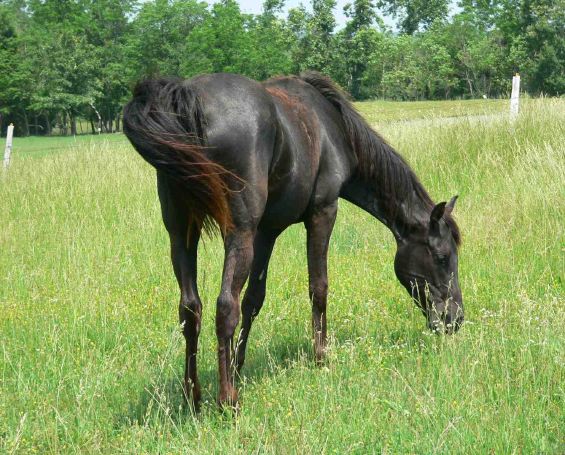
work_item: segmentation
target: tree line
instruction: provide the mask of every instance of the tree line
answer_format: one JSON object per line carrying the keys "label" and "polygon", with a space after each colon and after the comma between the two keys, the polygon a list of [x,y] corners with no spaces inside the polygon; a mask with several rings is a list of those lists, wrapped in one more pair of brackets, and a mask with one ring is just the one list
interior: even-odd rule
{"label": "tree line", "polygon": [[[204,72],[235,72],[260,80],[276,75],[293,74],[310,68],[328,74],[356,99],[379,98],[401,100],[439,99],[505,96],[509,92],[512,73],[521,72],[524,89],[533,94],[562,95],[565,91],[565,0],[460,0],[456,15],[448,16],[449,0],[353,0],[344,10],[347,20],[344,26],[337,27],[335,17],[336,0],[310,0],[308,7],[302,5],[284,12],[284,0],[265,0],[261,14],[244,14],[235,0],[222,0],[214,4],[193,0],[0,0],[0,130],[3,134],[8,123],[13,122],[19,135],[39,134],[50,135],[55,127],[60,134],[77,134],[79,118],[92,133],[119,131],[121,111],[136,80],[161,75],[189,77]],[[394,17],[400,30],[392,31],[383,21],[382,16]]]}

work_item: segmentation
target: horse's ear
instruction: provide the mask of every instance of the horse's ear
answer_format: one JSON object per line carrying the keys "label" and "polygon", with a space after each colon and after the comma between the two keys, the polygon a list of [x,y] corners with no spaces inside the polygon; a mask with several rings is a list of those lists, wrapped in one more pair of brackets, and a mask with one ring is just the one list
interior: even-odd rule
{"label": "horse's ear", "polygon": [[437,237],[440,236],[440,222],[446,210],[446,202],[441,202],[434,206],[430,216],[429,231],[429,235]]}
{"label": "horse's ear", "polygon": [[454,208],[456,202],[458,198],[458,195],[454,195],[456,196],[452,197],[445,207],[445,213],[447,214],[451,214]]}
{"label": "horse's ear", "polygon": [[430,223],[435,222],[439,222],[441,219],[446,209],[446,202],[441,202],[434,206],[434,207],[431,213],[430,218]]}

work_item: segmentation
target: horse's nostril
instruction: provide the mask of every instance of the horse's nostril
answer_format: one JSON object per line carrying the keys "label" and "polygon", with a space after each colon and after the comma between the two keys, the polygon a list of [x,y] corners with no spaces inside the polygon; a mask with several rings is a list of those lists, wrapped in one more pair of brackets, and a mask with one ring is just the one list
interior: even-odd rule
{"label": "horse's nostril", "polygon": [[460,328],[463,322],[463,317],[461,316],[457,316],[454,321],[450,320],[453,318],[449,317],[450,321],[449,322],[445,321],[446,332],[452,334],[457,332]]}

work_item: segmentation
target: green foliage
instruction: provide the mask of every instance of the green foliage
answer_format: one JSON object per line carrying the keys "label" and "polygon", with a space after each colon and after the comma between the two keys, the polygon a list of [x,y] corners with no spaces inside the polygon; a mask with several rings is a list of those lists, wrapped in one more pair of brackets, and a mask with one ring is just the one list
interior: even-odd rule
{"label": "green foliage", "polygon": [[[294,59],[296,67],[300,71],[310,69],[319,71],[331,75],[334,61],[337,59],[334,36],[335,20],[333,14],[333,10],[336,4],[336,0],[312,0],[312,13],[308,13],[302,10],[302,21],[299,40],[295,49]],[[295,20],[299,18],[295,14]]]}
{"label": "green foliage", "polygon": [[[121,111],[135,82],[146,77],[169,76],[188,77],[205,72],[232,72],[263,80],[275,75],[290,74],[312,69],[327,73],[356,99],[379,97],[406,100],[494,97],[508,96],[512,74],[521,72],[524,89],[532,94],[563,95],[565,89],[565,0],[461,0],[459,12],[449,19],[446,15],[448,3],[444,0],[354,0],[344,8],[348,20],[343,28],[338,28],[334,17],[336,0],[310,0],[310,5],[292,8],[284,15],[285,0],[266,0],[261,15],[242,14],[237,0],[224,0],[211,4],[196,0],[0,0],[0,134],[13,121],[17,135],[62,133],[76,134],[78,124],[90,123],[91,131],[111,132],[120,129]],[[383,12],[398,18],[400,34],[388,30],[379,14]]]}
{"label": "green foliage", "polygon": [[177,76],[181,75],[181,69],[186,60],[186,41],[188,36],[210,16],[204,3],[195,1],[159,0],[154,2],[144,2],[132,23],[131,32],[127,37],[127,59],[133,64],[132,79],[139,78],[160,76]]}
{"label": "green foliage", "polygon": [[400,20],[400,28],[404,33],[413,34],[422,27],[427,28],[436,21],[445,19],[448,12],[449,0],[378,0],[378,6],[384,9],[384,10]]}
{"label": "green foliage", "polygon": [[186,57],[181,67],[181,74],[188,76],[209,72],[220,72],[241,73],[245,74],[247,65],[251,58],[252,48],[251,36],[247,30],[251,17],[241,13],[238,3],[234,0],[223,0],[214,4],[210,15],[206,17],[202,24],[191,32],[186,39],[187,46],[186,51]]}

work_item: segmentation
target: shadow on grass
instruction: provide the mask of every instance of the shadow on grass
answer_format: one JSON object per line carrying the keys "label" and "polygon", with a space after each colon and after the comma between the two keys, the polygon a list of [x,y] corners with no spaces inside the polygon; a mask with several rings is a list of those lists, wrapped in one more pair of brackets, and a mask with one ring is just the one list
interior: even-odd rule
{"label": "shadow on grass", "polygon": [[[134,424],[141,426],[149,426],[158,425],[165,420],[171,420],[175,422],[182,422],[188,418],[212,411],[216,411],[216,398],[218,393],[217,372],[215,367],[201,368],[198,372],[202,390],[202,401],[201,412],[195,412],[191,405],[186,402],[182,385],[183,365],[179,363],[179,373],[160,378],[156,377],[149,377],[147,383],[136,402],[131,403],[127,412],[119,416],[116,421],[116,427]],[[282,371],[290,368],[298,362],[302,363],[306,362],[312,369],[316,369],[312,347],[307,341],[299,340],[291,343],[281,340],[266,350],[258,350],[248,357],[242,371],[241,376],[237,380],[239,387],[244,382],[248,384],[256,383],[268,377],[274,377]],[[240,398],[244,397],[245,392],[240,389]]]}
{"label": "shadow on grass", "polygon": [[[183,366],[179,361],[178,374],[161,377],[149,378],[149,382],[139,396],[137,402],[131,404],[127,413],[119,417],[116,426],[136,424],[142,426],[159,426],[167,420],[181,424],[188,420],[213,413],[222,414],[217,412],[218,377],[214,362],[198,370],[202,391],[202,401],[201,412],[195,413],[191,405],[185,402],[182,386]],[[266,378],[272,379],[297,366],[310,368],[314,373],[319,367],[315,361],[312,343],[308,338],[294,335],[293,338],[278,338],[266,347],[251,349],[246,358],[245,364],[237,381],[240,392],[240,399],[245,400],[246,389],[261,382]],[[386,350],[393,349],[400,344],[421,345],[423,340],[428,347],[430,340],[435,338],[425,337],[422,332],[414,329],[388,331],[376,328],[368,334],[351,327],[345,330],[343,328],[335,333],[333,340],[338,346],[361,337],[371,337],[375,344]],[[209,351],[198,355],[214,355]]]}

